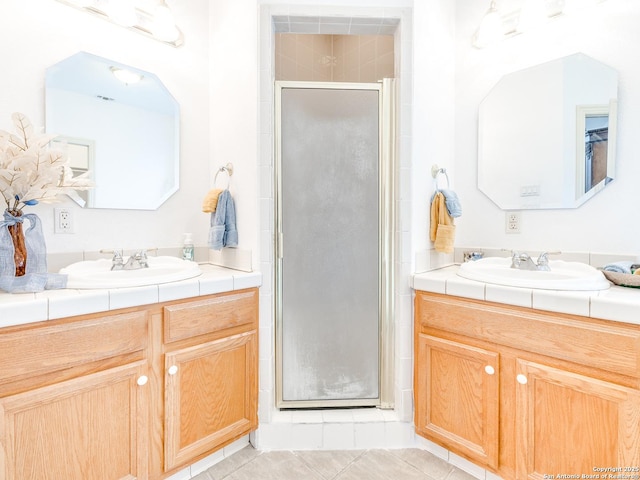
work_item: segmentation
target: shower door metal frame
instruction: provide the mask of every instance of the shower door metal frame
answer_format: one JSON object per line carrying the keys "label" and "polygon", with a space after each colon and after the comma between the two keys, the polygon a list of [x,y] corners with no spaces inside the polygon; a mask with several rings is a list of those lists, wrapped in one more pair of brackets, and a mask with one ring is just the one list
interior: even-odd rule
{"label": "shower door metal frame", "polygon": [[[302,81],[275,81],[275,133],[274,137],[275,159],[275,249],[275,338],[276,408],[310,408],[375,406],[382,408],[394,408],[394,275],[395,253],[395,211],[394,207],[396,178],[395,171],[396,143],[395,96],[396,88],[394,79],[385,79],[379,83],[310,82]],[[315,89],[365,90],[378,92],[378,162],[379,167],[378,190],[378,233],[379,256],[378,263],[378,299],[379,359],[378,374],[379,397],[374,399],[296,400],[283,400],[283,363],[282,272],[283,247],[282,228],[282,154],[281,147],[282,91],[288,88]]]}

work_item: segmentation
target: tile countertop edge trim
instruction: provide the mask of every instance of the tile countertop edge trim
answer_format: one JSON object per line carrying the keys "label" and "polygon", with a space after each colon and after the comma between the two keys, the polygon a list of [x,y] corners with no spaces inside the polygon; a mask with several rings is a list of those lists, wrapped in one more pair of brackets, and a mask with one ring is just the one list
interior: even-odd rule
{"label": "tile countertop edge trim", "polygon": [[[0,328],[99,312],[116,310],[122,308],[160,303],[169,298],[173,300],[196,297],[262,286],[262,274],[258,272],[244,272],[206,264],[202,266],[202,273],[197,279],[161,284],[163,290],[172,290],[175,286],[174,295],[160,295],[160,285],[115,289],[89,289],[85,290],[71,289],[51,290],[32,294],[18,294],[2,293],[0,300]],[[97,306],[90,299],[100,300]],[[75,306],[76,300],[82,303],[80,307]],[[68,309],[64,305],[74,305]]]}
{"label": "tile countertop edge trim", "polygon": [[[543,290],[495,285],[466,279],[458,276],[457,271],[460,265],[450,265],[439,269],[418,273],[411,275],[410,284],[413,289],[428,292],[482,300],[559,313],[563,313],[604,320],[640,325],[640,289],[633,289],[612,285],[608,290],[598,291],[573,291]],[[515,290],[522,291],[523,295],[517,296],[513,301],[509,301],[508,291]],[[531,304],[524,305],[520,300],[528,295],[531,299]],[[495,295],[503,290],[506,295]],[[487,292],[491,293],[487,299]]]}

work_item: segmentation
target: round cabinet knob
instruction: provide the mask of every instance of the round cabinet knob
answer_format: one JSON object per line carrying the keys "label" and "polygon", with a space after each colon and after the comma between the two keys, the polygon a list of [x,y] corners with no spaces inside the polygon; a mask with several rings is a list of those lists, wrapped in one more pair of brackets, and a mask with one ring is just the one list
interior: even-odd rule
{"label": "round cabinet knob", "polygon": [[526,376],[523,374],[518,374],[516,378],[517,382],[523,385],[527,384],[528,380]]}
{"label": "round cabinet knob", "polygon": [[171,375],[175,375],[177,373],[178,369],[179,368],[175,365],[173,365],[168,368],[168,374]]}
{"label": "round cabinet knob", "polygon": [[493,375],[495,372],[494,366],[488,365],[484,367],[485,371],[488,375]]}
{"label": "round cabinet knob", "polygon": [[137,383],[140,387],[141,386],[145,385],[148,381],[148,377],[146,375],[142,375],[137,379]]}

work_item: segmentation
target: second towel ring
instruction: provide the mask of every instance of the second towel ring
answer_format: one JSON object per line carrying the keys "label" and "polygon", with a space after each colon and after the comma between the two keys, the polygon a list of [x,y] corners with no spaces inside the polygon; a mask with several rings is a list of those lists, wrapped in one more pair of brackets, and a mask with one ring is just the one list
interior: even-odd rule
{"label": "second towel ring", "polygon": [[217,185],[217,180],[219,173],[224,172],[226,172],[228,177],[227,187],[226,188],[228,189],[230,185],[230,179],[233,174],[234,167],[233,167],[232,163],[227,163],[226,165],[221,167],[217,170],[215,175],[214,178],[214,187],[218,186]]}
{"label": "second towel ring", "polygon": [[433,178],[434,178],[435,188],[437,190],[439,190],[438,183],[438,175],[442,173],[445,177],[447,186],[446,187],[448,190],[449,186],[449,178],[445,168],[441,168],[436,164],[434,164],[431,169],[431,173]]}

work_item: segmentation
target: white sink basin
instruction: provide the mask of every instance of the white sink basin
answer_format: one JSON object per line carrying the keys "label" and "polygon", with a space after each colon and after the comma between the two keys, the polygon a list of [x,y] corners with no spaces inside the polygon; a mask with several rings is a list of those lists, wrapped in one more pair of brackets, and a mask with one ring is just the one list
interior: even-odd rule
{"label": "white sink basin", "polygon": [[60,270],[60,273],[68,275],[67,288],[74,289],[88,289],[111,288],[134,287],[173,282],[195,277],[202,273],[197,263],[180,259],[175,257],[165,256],[155,257],[149,256],[148,261],[149,267],[135,270],[119,270],[111,271],[111,259],[100,259],[92,261],[83,261],[72,264]]}
{"label": "white sink basin", "polygon": [[611,285],[600,271],[589,265],[577,262],[566,262],[561,260],[549,261],[550,271],[543,271],[523,270],[511,268],[511,258],[493,257],[489,257],[478,260],[463,263],[457,273],[461,277],[482,282],[501,285],[537,289],[579,291],[587,291],[608,289]]}

